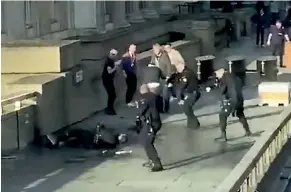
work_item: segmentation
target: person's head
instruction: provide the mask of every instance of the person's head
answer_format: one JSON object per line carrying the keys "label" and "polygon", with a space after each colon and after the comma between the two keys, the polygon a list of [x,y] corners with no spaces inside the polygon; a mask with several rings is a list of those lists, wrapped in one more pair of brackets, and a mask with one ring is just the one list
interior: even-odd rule
{"label": "person's head", "polygon": [[177,63],[175,66],[178,72],[180,73],[184,70],[185,66],[183,63]]}
{"label": "person's head", "polygon": [[216,78],[217,77],[219,79],[221,79],[225,72],[225,69],[222,68],[215,71]]}
{"label": "person's head", "polygon": [[109,57],[114,60],[116,60],[117,59],[118,51],[114,49],[111,49],[109,53]]}
{"label": "person's head", "polygon": [[135,44],[131,44],[129,47],[129,50],[128,48],[129,53],[134,54],[135,54],[136,50],[136,45]]}
{"label": "person's head", "polygon": [[264,9],[262,9],[264,8],[260,9],[260,15],[264,15]]}
{"label": "person's head", "polygon": [[147,85],[145,84],[143,84],[141,85],[139,90],[141,94],[144,94],[149,92],[149,89]]}
{"label": "person's head", "polygon": [[282,22],[279,20],[277,20],[275,24],[278,29],[282,27]]}
{"label": "person's head", "polygon": [[166,43],[164,46],[164,50],[168,53],[170,53],[172,49],[172,47],[170,43]]}
{"label": "person's head", "polygon": [[153,52],[155,55],[159,55],[161,52],[161,48],[160,44],[157,43],[152,46]]}

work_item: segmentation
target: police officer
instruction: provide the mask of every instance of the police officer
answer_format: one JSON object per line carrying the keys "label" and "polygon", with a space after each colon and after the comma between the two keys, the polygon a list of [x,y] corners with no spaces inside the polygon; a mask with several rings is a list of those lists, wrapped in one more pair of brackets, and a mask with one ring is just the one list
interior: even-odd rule
{"label": "police officer", "polygon": [[275,56],[277,56],[277,65],[281,67],[283,67],[283,59],[282,59],[284,52],[284,44],[285,40],[288,41],[290,41],[288,34],[285,33],[285,30],[283,26],[282,25],[281,21],[277,20],[275,26],[274,26],[271,27],[270,33],[268,37],[267,45],[271,45],[272,47],[272,54]]}
{"label": "police officer", "polygon": [[154,145],[155,139],[157,133],[160,129],[162,125],[159,112],[157,109],[155,100],[156,96],[155,94],[151,92],[147,85],[143,84],[140,88],[141,97],[142,99],[138,107],[140,111],[138,115],[144,122],[142,122],[141,126],[141,130],[138,130],[139,133],[141,138],[142,143],[149,161],[143,164],[143,166],[147,166],[151,167],[150,171],[155,172],[162,171],[163,169],[160,159],[158,156],[157,151]]}
{"label": "police officer", "polygon": [[146,84],[152,91],[152,92],[156,94],[156,105],[159,111],[161,112],[165,112],[165,103],[163,99],[164,98],[160,96],[160,91],[162,87],[161,83],[161,79],[166,79],[166,78],[161,70],[157,65],[150,63],[143,71],[142,82],[141,80],[142,84]]}
{"label": "police officer", "polygon": [[177,73],[176,75],[177,81],[176,79],[177,85],[177,91],[178,89],[177,97],[179,100],[179,105],[183,105],[184,109],[184,112],[187,117],[187,127],[190,128],[198,129],[200,126],[200,124],[196,116],[194,115],[193,110],[193,106],[197,101],[200,97],[200,93],[198,83],[197,75],[183,64],[176,64]]}
{"label": "police officer", "polygon": [[114,102],[116,98],[115,88],[114,85],[114,76],[118,67],[118,64],[115,64],[117,54],[118,54],[117,50],[113,49],[111,50],[110,51],[109,56],[106,58],[105,63],[103,69],[102,76],[102,80],[104,87],[106,90],[108,97],[107,103],[107,107],[105,111],[108,115],[116,115],[116,113],[114,109]]}
{"label": "police officer", "polygon": [[221,130],[221,136],[215,139],[223,139],[227,141],[226,131],[227,123],[227,119],[230,114],[234,114],[232,115],[238,117],[240,122],[245,130],[245,136],[250,136],[251,132],[248,124],[244,114],[244,101],[242,91],[242,83],[240,79],[236,76],[232,74],[231,74],[223,69],[220,69],[215,72],[216,73],[216,77],[220,80],[220,85],[222,96],[221,113],[220,111],[219,118],[219,122]]}

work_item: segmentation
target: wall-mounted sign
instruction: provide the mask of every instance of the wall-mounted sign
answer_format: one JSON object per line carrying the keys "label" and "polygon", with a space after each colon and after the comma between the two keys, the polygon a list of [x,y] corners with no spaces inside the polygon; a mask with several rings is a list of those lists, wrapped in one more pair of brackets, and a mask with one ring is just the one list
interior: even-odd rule
{"label": "wall-mounted sign", "polygon": [[83,75],[83,70],[79,69],[81,70],[78,70],[75,74],[75,83],[77,83],[77,84],[83,81],[84,80]]}

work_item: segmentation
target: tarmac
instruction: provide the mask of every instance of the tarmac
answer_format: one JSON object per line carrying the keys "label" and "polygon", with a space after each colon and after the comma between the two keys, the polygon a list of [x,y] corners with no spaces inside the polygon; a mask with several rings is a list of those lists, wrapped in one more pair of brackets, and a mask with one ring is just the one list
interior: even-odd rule
{"label": "tarmac", "polygon": [[[247,84],[244,89],[245,105],[245,114],[253,133],[252,137],[243,137],[244,131],[236,117],[229,117],[227,133],[229,139],[227,143],[213,140],[219,136],[218,114],[219,108],[218,102],[220,97],[217,89],[208,93],[204,92],[194,108],[194,112],[198,117],[202,127],[198,131],[186,128],[186,118],[181,109],[175,102],[172,103],[170,114],[162,115],[163,125],[156,141],[157,149],[165,169],[164,172],[152,173],[140,165],[146,160],[143,148],[137,144],[136,135],[128,129],[135,124],[136,109],[123,106],[117,107],[117,116],[107,116],[100,112],[90,119],[73,126],[86,129],[95,127],[98,121],[119,132],[125,132],[129,134],[130,143],[120,147],[127,151],[132,150],[132,154],[116,155],[111,151],[103,154],[100,151],[68,148],[64,147],[55,150],[34,148],[23,151],[16,155],[15,159],[2,160],[2,177],[1,190],[7,192],[50,192],[54,191],[59,192],[99,191],[110,192],[172,192],[177,191],[190,192],[213,192],[241,159],[247,151],[266,129],[275,128],[284,107],[258,106],[258,99],[257,86],[259,82],[258,74],[252,72],[247,74]],[[222,51],[217,57],[215,63],[215,68],[219,68],[225,63],[224,57],[238,54],[247,56],[247,69],[254,69],[254,60],[260,56],[269,54],[268,49],[255,47],[251,39],[246,37]],[[282,79],[289,79],[283,74]]]}

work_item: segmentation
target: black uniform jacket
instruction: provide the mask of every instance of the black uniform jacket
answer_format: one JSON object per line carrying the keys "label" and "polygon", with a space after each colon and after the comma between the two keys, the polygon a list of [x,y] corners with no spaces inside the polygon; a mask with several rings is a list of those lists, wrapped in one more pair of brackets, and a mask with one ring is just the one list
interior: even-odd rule
{"label": "black uniform jacket", "polygon": [[161,128],[161,121],[159,112],[156,106],[156,97],[157,97],[154,93],[150,92],[146,93],[141,95],[142,99],[139,105],[139,108],[140,110],[138,115],[141,116],[145,117],[146,119],[150,120],[151,124],[152,125],[154,130],[157,131]]}
{"label": "black uniform jacket", "polygon": [[190,93],[190,94],[194,92],[194,91],[198,91],[198,80],[196,74],[191,70],[185,66],[184,70],[180,73],[177,73],[171,77],[168,81],[169,82],[176,82],[177,84],[178,94],[176,95],[180,98],[178,99],[183,99],[185,94]]}
{"label": "black uniform jacket", "polygon": [[221,93],[223,97],[223,99],[230,99],[232,105],[235,109],[242,108],[244,103],[244,100],[242,92],[242,83],[240,79],[240,78],[227,72],[226,71],[220,80],[220,83]]}

